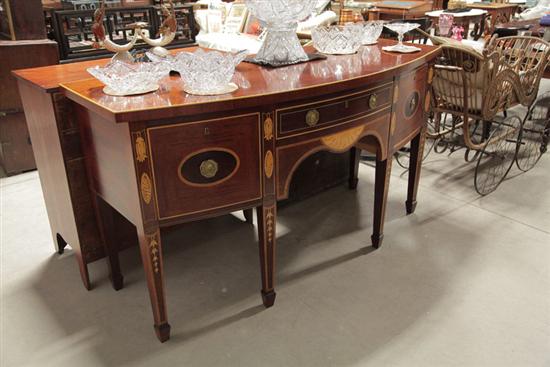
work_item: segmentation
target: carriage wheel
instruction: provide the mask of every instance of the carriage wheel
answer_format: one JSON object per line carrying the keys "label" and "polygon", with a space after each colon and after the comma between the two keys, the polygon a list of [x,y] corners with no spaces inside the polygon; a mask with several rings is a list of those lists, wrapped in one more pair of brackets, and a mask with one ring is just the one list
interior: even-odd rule
{"label": "carriage wheel", "polygon": [[[398,150],[394,155],[399,166],[405,169],[409,169],[410,155],[410,144]],[[424,150],[422,160],[425,160],[430,153],[438,143],[441,139],[439,138],[433,139],[425,137],[425,141]],[[428,118],[427,130],[434,134],[436,130],[433,115]]]}
{"label": "carriage wheel", "polygon": [[494,191],[504,179],[511,168],[515,160],[518,148],[518,144],[521,134],[522,122],[520,118],[516,116],[510,116],[499,124],[492,124],[492,130],[489,137],[479,155],[475,170],[474,184],[477,192],[481,195],[486,195]]}
{"label": "carriage wheel", "polygon": [[479,158],[480,151],[476,150],[472,150],[472,149],[467,148],[465,149],[464,160],[469,163],[474,161]]}
{"label": "carriage wheel", "polygon": [[[409,169],[410,159],[410,144],[397,151],[394,155],[396,161],[401,167],[405,169]],[[432,139],[426,138],[424,150],[422,160],[425,160],[439,139]]]}
{"label": "carriage wheel", "polygon": [[540,158],[547,150],[548,138],[548,130],[550,126],[550,91],[541,96],[527,112],[523,122],[523,127],[518,154],[516,158],[516,163],[519,169],[523,171],[527,171],[534,167]]}

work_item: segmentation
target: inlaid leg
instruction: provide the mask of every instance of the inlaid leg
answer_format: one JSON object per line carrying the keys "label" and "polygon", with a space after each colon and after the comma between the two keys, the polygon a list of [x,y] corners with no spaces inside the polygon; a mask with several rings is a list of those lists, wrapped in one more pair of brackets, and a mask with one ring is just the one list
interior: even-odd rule
{"label": "inlaid leg", "polygon": [[256,208],[258,224],[259,244],[260,262],[262,285],[262,291],[261,291],[264,307],[271,307],[274,303],[276,295],[274,288],[274,267],[275,245],[276,208],[276,203],[271,206],[261,206]]}
{"label": "inlaid leg", "polygon": [[243,210],[243,212],[246,222],[250,224],[253,224],[253,209],[251,208],[249,209],[247,209]]}
{"label": "inlaid leg", "polygon": [[392,156],[389,156],[386,160],[382,161],[377,158],[376,164],[375,183],[374,210],[373,229],[373,233],[371,237],[372,244],[374,248],[380,248],[383,238],[383,230],[385,217],[385,213],[391,170],[392,160]]}
{"label": "inlaid leg", "polygon": [[91,284],[87,264],[85,264],[81,254],[77,253],[76,255],[79,268],[80,276],[85,288],[88,290],[91,290]]}
{"label": "inlaid leg", "polygon": [[412,214],[415,210],[417,203],[417,194],[420,175],[425,141],[425,134],[423,129],[411,142],[410,161],[409,165],[408,192],[406,203],[406,210],[407,214]]}
{"label": "inlaid leg", "polygon": [[358,183],[358,173],[361,153],[361,149],[354,147],[350,149],[350,161],[349,184],[349,188],[354,191],[357,187]]}
{"label": "inlaid leg", "polygon": [[150,299],[153,311],[154,321],[154,328],[158,339],[162,342],[167,341],[170,337],[170,326],[167,319],[167,312],[165,294],[164,277],[162,251],[160,233],[159,227],[152,227],[145,230],[138,228],[138,236],[142,261],[146,276]]}
{"label": "inlaid leg", "polygon": [[113,288],[118,291],[123,288],[123,278],[120,267],[119,256],[119,248],[115,234],[117,230],[114,221],[114,209],[102,199],[96,196],[96,203],[98,212],[100,232],[104,245],[109,271],[109,276]]}

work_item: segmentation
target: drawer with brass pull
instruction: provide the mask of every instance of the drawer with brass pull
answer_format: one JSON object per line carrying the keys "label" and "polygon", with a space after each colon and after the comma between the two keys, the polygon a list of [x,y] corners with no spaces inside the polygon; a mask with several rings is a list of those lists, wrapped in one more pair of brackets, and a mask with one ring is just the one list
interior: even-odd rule
{"label": "drawer with brass pull", "polygon": [[342,123],[354,118],[376,112],[385,108],[391,104],[392,96],[392,83],[387,83],[379,87],[313,103],[306,103],[285,107],[276,111],[276,116],[278,123],[277,138],[284,138],[298,135],[322,129]]}
{"label": "drawer with brass pull", "polygon": [[148,128],[148,140],[156,190],[164,193],[158,200],[159,218],[166,219],[189,214],[199,213],[208,209],[225,207],[255,200],[261,198],[260,139],[260,117],[258,113],[220,119]]}

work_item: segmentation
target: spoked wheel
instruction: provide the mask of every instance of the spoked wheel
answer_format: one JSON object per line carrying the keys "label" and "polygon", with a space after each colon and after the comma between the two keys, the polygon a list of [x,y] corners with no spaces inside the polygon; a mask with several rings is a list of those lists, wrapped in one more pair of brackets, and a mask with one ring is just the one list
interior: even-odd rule
{"label": "spoked wheel", "polygon": [[550,126],[550,91],[541,96],[527,112],[523,122],[523,129],[516,159],[516,163],[519,169],[523,171],[527,171],[534,167],[541,157],[547,150],[549,128]]}
{"label": "spoked wheel", "polygon": [[518,149],[522,126],[522,122],[520,118],[516,116],[510,116],[499,124],[493,123],[491,132],[479,155],[475,171],[474,183],[476,191],[481,195],[486,195],[494,191],[504,179],[510,170],[515,160]]}
{"label": "spoked wheel", "polygon": [[[396,161],[401,167],[405,169],[409,169],[410,157],[410,143],[404,147],[398,150],[394,155]],[[435,145],[439,139],[435,139],[426,138],[423,154],[422,160],[425,160],[432,150]]]}
{"label": "spoked wheel", "polygon": [[480,151],[476,150],[472,150],[472,149],[467,148],[465,149],[464,160],[469,163],[474,161],[479,158]]}

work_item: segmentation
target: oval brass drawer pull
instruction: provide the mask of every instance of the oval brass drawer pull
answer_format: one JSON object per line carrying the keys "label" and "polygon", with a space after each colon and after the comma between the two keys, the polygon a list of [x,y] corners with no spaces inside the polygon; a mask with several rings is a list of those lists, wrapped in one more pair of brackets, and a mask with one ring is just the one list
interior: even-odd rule
{"label": "oval brass drawer pull", "polygon": [[319,117],[320,117],[319,111],[314,109],[307,112],[306,117],[306,124],[311,127],[315,126],[319,121]]}
{"label": "oval brass drawer pull", "polygon": [[409,107],[411,111],[414,111],[416,108],[417,103],[417,99],[416,94],[411,98]]}
{"label": "oval brass drawer pull", "polygon": [[209,179],[215,177],[218,171],[218,163],[212,159],[208,159],[208,160],[203,161],[200,166],[200,172],[202,176]]}
{"label": "oval brass drawer pull", "polygon": [[369,97],[368,104],[371,109],[375,109],[378,105],[377,97],[376,93],[374,93]]}

